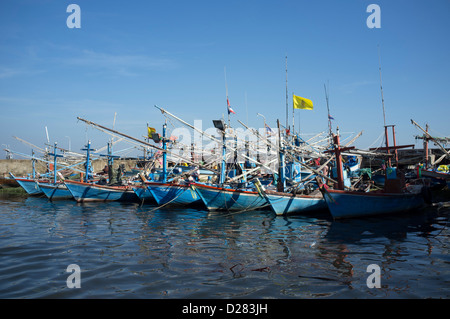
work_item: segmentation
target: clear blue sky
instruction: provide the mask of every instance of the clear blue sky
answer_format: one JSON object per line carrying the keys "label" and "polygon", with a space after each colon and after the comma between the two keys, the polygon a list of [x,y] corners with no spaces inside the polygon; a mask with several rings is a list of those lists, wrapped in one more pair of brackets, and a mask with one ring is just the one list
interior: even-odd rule
{"label": "clear blue sky", "polygon": [[[48,129],[51,142],[57,141],[61,147],[67,147],[70,139],[72,150],[80,150],[88,137],[96,148],[104,145],[109,137],[77,121],[77,116],[111,127],[117,111],[116,129],[136,137],[144,135],[147,123],[160,130],[164,118],[154,105],[161,106],[191,123],[198,118],[204,120],[203,128],[211,127],[211,120],[219,118],[226,112],[225,67],[230,103],[237,114],[232,116],[232,125],[238,128],[237,118],[255,128],[262,127],[262,117],[255,116],[258,112],[264,115],[271,127],[275,127],[277,118],[284,124],[286,115],[285,56],[288,56],[288,87],[290,111],[292,107],[292,93],[311,99],[314,103],[314,111],[295,110],[296,129],[300,123],[301,133],[317,133],[327,129],[327,116],[324,84],[328,82],[331,113],[342,132],[364,132],[354,145],[361,148],[368,148],[384,130],[378,64],[378,45],[380,46],[383,84],[387,124],[396,124],[397,143],[422,145],[413,138],[421,133],[410,123],[411,117],[421,125],[429,124],[433,135],[450,136],[449,122],[450,80],[450,0],[418,1],[382,0],[254,1],[183,1],[3,0],[0,4],[0,141],[17,151],[30,153],[30,148],[12,137],[17,136],[41,147],[46,142],[45,125]],[[66,24],[67,6],[73,2],[81,7],[81,29],[69,29]],[[381,29],[368,29],[366,7],[373,2],[381,7]],[[0,158],[6,157],[2,149]]]}

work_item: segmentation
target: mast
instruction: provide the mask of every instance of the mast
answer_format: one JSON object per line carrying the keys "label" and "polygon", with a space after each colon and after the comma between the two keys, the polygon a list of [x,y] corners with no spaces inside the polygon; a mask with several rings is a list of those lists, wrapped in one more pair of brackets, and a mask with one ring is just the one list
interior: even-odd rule
{"label": "mast", "polygon": [[91,143],[89,139],[88,141],[85,149],[81,149],[86,151],[86,161],[85,178],[85,182],[88,183],[89,177],[90,158],[90,151],[94,149],[91,149],[90,147]]}
{"label": "mast", "polygon": [[286,129],[288,129],[288,82],[287,65],[287,56],[286,54],[285,61],[286,78]]}
{"label": "mast", "polygon": [[62,157],[62,155],[58,155],[56,154],[57,150],[57,144],[55,141],[54,146],[54,152],[49,154],[49,155],[54,156],[54,165],[53,169],[54,173],[54,181],[55,185],[57,181],[57,168],[56,170],[57,162],[57,157]]}
{"label": "mast", "polygon": [[226,90],[227,106],[228,122],[228,127],[230,127],[230,112],[228,108],[229,99],[228,98],[228,91],[226,75],[226,67],[224,67],[225,84]]}
{"label": "mast", "polygon": [[331,118],[329,106],[329,98],[326,85],[324,84],[325,93],[327,108],[328,116],[328,120],[329,132],[330,140],[332,136],[332,131]]}
{"label": "mast", "polygon": [[[294,106],[292,106],[293,119],[292,134],[292,139],[294,139],[295,133],[295,113]],[[299,120],[299,133],[300,131],[300,118]]]}
{"label": "mast", "polygon": [[285,188],[285,184],[286,180],[285,175],[285,156],[284,151],[282,147],[281,133],[279,120],[277,119],[278,130],[279,138],[279,177],[277,185],[277,191],[280,192],[284,192]]}
{"label": "mast", "polygon": [[334,148],[330,150],[325,151],[325,153],[334,153],[335,155],[336,170],[337,178],[336,189],[343,190],[344,190],[345,186],[344,184],[343,167],[342,157],[341,154],[346,151],[352,149],[356,148],[354,147],[347,147],[341,148],[340,141],[340,136],[338,132],[336,133],[338,134],[333,134],[332,137],[333,138]]}
{"label": "mast", "polygon": [[167,124],[166,122],[163,126],[163,150],[164,148],[163,157],[163,183],[165,183],[167,179],[167,145],[166,132]]}
{"label": "mast", "polygon": [[[378,44],[378,49],[379,65],[380,85],[381,97],[382,103],[383,117],[385,133],[385,141],[388,154],[390,153],[389,150],[389,143],[388,132],[388,128],[386,125],[386,121],[385,108],[383,91],[382,82],[381,62],[380,46]],[[390,158],[389,160],[389,165],[390,163]]]}
{"label": "mast", "polygon": [[34,156],[35,154],[33,148],[32,151],[32,178],[34,179],[36,178],[35,163],[36,161]]}
{"label": "mast", "polygon": [[57,162],[57,158],[56,151],[57,151],[56,147],[57,143],[55,141],[54,148],[54,168],[53,166],[54,170],[54,183],[56,184],[57,177],[56,166]]}
{"label": "mast", "polygon": [[[378,44],[378,48],[379,66],[380,84],[381,94],[382,104],[383,114],[384,126],[386,126],[386,122],[385,109],[384,100],[382,84],[381,64],[381,61],[380,48]],[[387,144],[386,146],[388,146]]]}
{"label": "mast", "polygon": [[219,184],[222,185],[224,184],[226,175],[226,140],[225,129],[224,129],[220,132],[222,132],[222,161],[221,166],[220,179]]}
{"label": "mast", "polygon": [[[425,140],[424,138],[424,143],[425,159],[425,169],[428,169],[429,156],[428,153],[428,138],[426,138]],[[428,131],[429,127],[428,124],[426,124],[426,132],[428,135]]]}
{"label": "mast", "polygon": [[[380,87],[382,104],[383,116],[384,125],[385,135],[385,142],[388,155],[389,154],[390,154],[389,142],[388,131],[388,127],[386,124],[386,118],[385,111],[384,98],[382,84],[381,62],[380,46],[378,44],[379,69],[380,81]],[[391,160],[389,157],[388,162],[389,166],[391,166]]]}
{"label": "mast", "polygon": [[[155,105],[155,107],[159,109],[163,114],[166,114],[170,116],[184,124],[189,127],[200,133],[204,136],[214,141],[219,143],[219,144],[224,142],[222,140],[222,142],[215,137],[205,132],[177,117],[166,110],[162,108]],[[250,157],[245,156],[247,155],[242,154],[241,156],[260,166],[265,168],[271,171],[273,171],[271,168],[262,163],[257,161]],[[232,146],[228,146],[229,149],[233,151],[235,150]],[[154,147],[160,150],[162,150],[160,148],[153,146]],[[95,125],[102,127],[100,125],[96,124]],[[225,127],[221,130],[224,131]],[[125,134],[119,133],[117,133],[123,135]],[[105,128],[109,131],[110,129]],[[83,119],[78,118],[81,120]],[[142,141],[139,142],[143,143]],[[88,123],[90,123],[94,123],[90,122]],[[225,125],[224,122],[223,125]]]}

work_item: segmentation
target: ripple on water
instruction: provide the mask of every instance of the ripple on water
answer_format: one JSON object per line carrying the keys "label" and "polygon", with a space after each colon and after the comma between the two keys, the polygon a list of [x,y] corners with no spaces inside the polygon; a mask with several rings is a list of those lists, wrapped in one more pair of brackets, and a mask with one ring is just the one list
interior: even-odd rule
{"label": "ripple on water", "polygon": [[[0,199],[0,297],[9,298],[293,298],[450,298],[449,286],[448,223],[449,212],[432,210],[409,216],[360,219],[335,222],[325,216],[314,217],[308,216],[277,217],[269,212],[250,212],[238,214],[210,213],[203,210],[187,209],[162,209],[154,210],[155,206],[114,203],[98,203],[78,204],[72,201],[50,202],[42,198],[21,198],[12,200]],[[81,267],[81,289],[70,289],[66,287],[67,266],[74,263]],[[381,269],[382,289],[369,289],[366,284],[368,274],[366,270],[369,264],[378,264]]]}

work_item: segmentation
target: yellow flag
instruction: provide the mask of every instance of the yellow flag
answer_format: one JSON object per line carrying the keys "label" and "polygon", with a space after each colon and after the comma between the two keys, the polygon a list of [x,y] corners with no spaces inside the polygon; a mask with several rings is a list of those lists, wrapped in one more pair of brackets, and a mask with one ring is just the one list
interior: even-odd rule
{"label": "yellow flag", "polygon": [[156,131],[156,129],[151,127],[147,127],[148,129],[148,138],[152,138],[152,133],[155,133]]}
{"label": "yellow flag", "polygon": [[293,96],[293,108],[296,109],[300,109],[313,110],[313,103],[311,100],[301,97],[294,95]]}

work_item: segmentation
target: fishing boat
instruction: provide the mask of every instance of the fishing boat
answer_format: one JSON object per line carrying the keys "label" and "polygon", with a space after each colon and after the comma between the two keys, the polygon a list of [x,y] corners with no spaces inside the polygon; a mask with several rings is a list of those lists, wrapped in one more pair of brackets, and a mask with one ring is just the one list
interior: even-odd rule
{"label": "fishing boat", "polygon": [[450,189],[450,171],[447,165],[440,165],[438,168],[434,169],[424,169],[420,171],[421,176],[436,179],[436,180],[445,182],[448,188]]}
{"label": "fishing boat", "polygon": [[268,206],[265,198],[253,187],[238,188],[229,186],[209,185],[197,183],[193,183],[191,186],[196,192],[209,211],[241,211],[261,209]]}
{"label": "fishing boat", "polygon": [[72,194],[64,183],[65,182],[50,183],[46,183],[38,182],[38,185],[40,189],[45,195],[48,199],[52,200],[67,199],[72,199],[73,195]]}
{"label": "fishing boat", "polygon": [[14,178],[10,177],[0,177],[0,188],[4,186],[9,187],[20,187],[20,186]]}
{"label": "fishing boat", "polygon": [[112,163],[113,156],[110,153],[110,148],[108,152],[110,157],[108,159],[109,167],[108,173],[109,177],[109,185],[104,179],[103,182],[90,180],[91,174],[90,156],[91,148],[91,144],[89,140],[85,148],[86,154],[86,161],[85,166],[86,168],[84,181],[64,180],[64,183],[72,195],[74,199],[78,202],[105,201],[138,201],[139,199],[133,190],[131,185],[122,185],[120,178],[122,171],[120,165],[118,171],[113,170]]}
{"label": "fishing boat", "polygon": [[204,207],[201,199],[194,190],[190,187],[190,183],[182,181],[183,182],[146,182],[145,184],[148,190],[151,194],[159,206],[189,206]]}
{"label": "fishing boat", "polygon": [[356,217],[360,217],[383,214],[388,214],[404,212],[422,207],[425,202],[422,193],[416,189],[405,190],[401,193],[373,192],[366,193],[362,192],[338,190],[325,190],[323,195],[330,211],[334,219]]}
{"label": "fishing boat", "polygon": [[[397,171],[395,167],[388,167],[386,177],[384,189],[369,192],[345,189],[344,188],[343,174],[341,153],[349,148],[341,148],[339,144],[339,135],[334,136],[335,149],[329,152],[335,152],[336,156],[336,164],[338,180],[338,186],[334,189],[329,189],[324,183],[320,188],[331,215],[335,219],[358,217],[364,217],[373,215],[398,213],[405,212],[423,207],[426,199],[426,188],[422,185],[406,185],[403,177],[401,173]],[[399,148],[395,146],[385,148],[386,150]]]}
{"label": "fishing boat", "polygon": [[[411,123],[414,125],[424,133],[422,136],[416,136],[416,139],[423,139],[424,143],[424,151],[425,155],[423,167],[418,166],[417,169],[418,171],[416,175],[430,178],[437,182],[436,184],[446,185],[450,189],[450,165],[438,165],[442,160],[446,158],[450,158],[450,151],[444,148],[443,144],[447,144],[450,142],[450,138],[446,137],[442,138],[438,137],[434,137],[429,134],[428,130],[429,128],[427,123],[426,128],[427,129],[423,129],[418,123],[411,119]],[[439,158],[431,165],[429,159],[429,149],[428,147],[429,141],[433,141],[435,145],[439,147],[444,154]]]}
{"label": "fishing boat", "polygon": [[[233,180],[237,180],[239,176],[235,176],[226,184],[227,173],[226,152],[227,148],[226,143],[226,131],[227,127],[223,120],[216,120],[212,122],[222,136],[222,158],[220,166],[220,172],[218,176],[218,182],[214,184],[196,183],[191,183],[191,188],[196,192],[203,203],[209,211],[226,211],[231,212],[253,210],[260,209],[267,206],[267,201],[257,189],[253,183],[249,183],[244,180],[237,182],[230,182]],[[242,167],[235,162],[234,165],[234,171],[230,166],[228,173],[236,173],[238,168],[243,171]],[[237,154],[234,148],[235,156],[235,160]],[[243,156],[250,160],[249,156]],[[240,175],[242,177],[245,173]]]}
{"label": "fishing boat", "polygon": [[[25,190],[27,194],[32,195],[41,195],[44,193],[43,192],[40,188],[37,182],[35,165],[36,161],[36,159],[34,156],[34,152],[32,152],[32,158],[31,156],[32,164],[32,174],[31,178],[27,177],[18,177],[14,176],[14,174],[10,172],[9,173],[12,179],[13,179]],[[45,179],[41,179],[40,182],[43,183],[48,183],[49,181]]]}
{"label": "fishing boat", "polygon": [[202,204],[201,200],[194,191],[190,188],[189,183],[184,180],[174,181],[168,181],[167,162],[167,144],[170,140],[166,138],[167,123],[163,124],[163,133],[159,140],[163,143],[162,162],[162,173],[157,176],[158,181],[145,181],[144,183],[147,189],[147,193],[141,189],[137,191],[144,196],[151,196],[156,202],[160,206],[198,206]]}
{"label": "fishing boat", "polygon": [[[306,179],[302,179],[301,169],[301,165],[296,161],[285,162],[286,149],[282,147],[281,140],[281,135],[279,135],[279,163],[278,167],[279,179],[276,190],[270,189],[265,189],[258,179],[255,184],[258,190],[263,196],[274,213],[279,216],[284,215],[305,213],[309,213],[327,209],[327,206],[320,191],[317,187],[313,189],[303,187],[302,191],[299,189],[298,185],[305,185],[307,180],[321,169],[316,170],[312,168],[309,168],[310,173],[303,177]],[[287,191],[286,174],[292,171],[294,166],[300,177],[296,185],[298,186],[289,186],[290,192]],[[298,148],[299,145],[298,138],[295,138],[295,144]],[[293,174],[291,177],[291,181],[295,181]],[[286,167],[293,167],[290,169],[286,169]],[[280,126],[279,121],[277,121],[279,128]],[[312,186],[311,182],[308,186]]]}
{"label": "fishing boat", "polygon": [[[13,180],[16,180],[19,185],[30,195],[45,195],[51,199],[64,198],[72,198],[71,194],[63,183],[57,180],[57,175],[58,173],[62,179],[63,177],[60,173],[61,170],[68,169],[78,165],[80,163],[71,164],[73,165],[58,164],[61,168],[57,169],[57,158],[63,156],[56,154],[57,147],[57,143],[55,143],[53,153],[46,153],[50,156],[54,156],[53,169],[53,180],[48,179],[50,171],[37,177],[35,166],[36,160],[51,164],[50,162],[44,159],[39,159],[34,156],[34,151],[32,151],[31,162],[32,160],[32,172],[31,177],[25,178],[21,178],[15,177],[11,172],[10,174]],[[18,152],[14,152],[22,156],[29,157],[29,156]]]}
{"label": "fishing boat", "polygon": [[[185,193],[188,198],[190,193],[195,195],[188,186],[183,183],[167,182],[167,142],[171,140],[166,138],[166,132],[167,124],[163,124],[163,137],[156,133],[152,135],[157,135],[158,143],[162,141],[163,149],[154,145],[100,125],[83,119],[78,117],[78,119],[83,121],[91,125],[124,137],[139,143],[158,150],[163,154],[163,170],[159,182],[148,182],[144,184],[147,189],[137,185],[129,186],[125,188],[120,186],[109,186],[83,185],[79,182],[75,183],[70,181],[66,183],[72,193],[77,192],[77,198],[81,198],[80,192],[87,192],[88,186],[90,186],[89,190],[93,193],[91,196],[104,198],[106,196],[110,199],[120,197],[119,191],[125,192],[126,197],[130,196],[129,191],[133,192],[133,197],[141,200],[152,197],[160,205],[178,204],[178,200],[182,201],[184,197],[181,193]],[[187,201],[191,203],[196,200],[191,196],[189,200],[184,201],[181,205],[185,205]],[[108,195],[104,194],[109,189],[113,194]],[[176,156],[179,158],[185,160],[182,156]],[[103,194],[102,197],[97,193]]]}
{"label": "fishing boat", "polygon": [[57,144],[55,141],[54,148],[54,152],[47,154],[54,157],[53,170],[53,182],[44,183],[37,181],[38,186],[45,195],[49,200],[66,199],[71,199],[72,195],[68,189],[65,184],[60,181],[57,181],[57,158],[63,156],[56,153],[57,149]]}
{"label": "fishing boat", "polygon": [[[286,185],[284,169],[284,155],[282,151],[280,151],[280,157],[279,174],[280,178],[276,189],[265,188],[258,179],[255,184],[259,192],[263,195],[271,209],[275,214],[279,216],[283,215],[298,214],[316,212],[327,209],[327,206],[320,191],[317,186],[313,187],[310,179],[315,173],[313,172],[307,175],[304,180],[299,181],[296,186],[292,185],[287,188]],[[297,186],[307,184],[307,187],[303,186],[301,189]],[[320,173],[316,170],[313,170],[317,173]]]}
{"label": "fishing boat", "polygon": [[158,172],[156,169],[154,173],[149,174],[149,179],[148,181],[144,174],[139,174],[143,184],[137,184],[132,188],[142,202],[156,203],[160,205],[186,205],[191,204],[195,206],[201,204],[196,193],[190,194],[180,194],[186,191],[193,192],[189,189],[190,179],[182,179],[188,175],[192,180],[192,175],[196,176],[197,181],[198,180],[208,179],[214,173],[209,170],[201,169],[194,167],[175,167],[170,170],[169,174],[164,168]]}
{"label": "fishing boat", "polygon": [[[25,190],[27,194],[32,195],[42,195],[43,193],[39,185],[35,179],[27,178],[23,177],[15,177],[11,172],[10,174],[19,185]],[[50,182],[47,180],[40,180],[41,185]]]}
{"label": "fishing boat", "polygon": [[139,199],[133,190],[132,186],[126,185],[100,185],[95,183],[67,180],[65,180],[64,183],[67,187],[75,200],[78,202],[103,201],[136,201]]}
{"label": "fishing boat", "polygon": [[271,209],[275,214],[279,216],[283,215],[298,214],[315,212],[327,210],[327,205],[323,198],[322,193],[316,190],[315,192],[307,195],[305,194],[300,194],[280,192],[268,190],[264,190],[262,193],[266,199]]}
{"label": "fishing boat", "polygon": [[[263,195],[271,209],[278,216],[284,215],[309,213],[327,210],[327,206],[318,187],[313,188],[307,187],[301,190],[296,187],[290,187],[288,192],[285,188],[284,175],[282,171],[283,164],[280,169],[280,181],[277,185],[277,189],[266,189],[258,179],[255,184],[259,192]],[[313,173],[306,176],[305,178],[309,179]],[[284,160],[282,155],[280,160]],[[308,185],[312,186],[312,182]]]}
{"label": "fishing boat", "polygon": [[[423,129],[418,123],[411,119],[411,123],[424,133],[422,136],[416,136],[416,139],[423,139],[424,143],[424,151],[425,155],[424,162],[424,168],[418,171],[418,175],[420,175],[441,181],[446,184],[449,189],[450,187],[450,165],[438,165],[444,158],[450,159],[450,150],[445,149],[444,145],[450,143],[450,138],[448,137],[440,138],[442,137],[434,137],[428,132],[429,128],[427,123],[426,125],[426,129]],[[439,147],[443,153],[441,157],[434,161],[434,163],[430,166],[429,159],[429,152],[428,147],[429,141],[433,141],[433,143]]]}
{"label": "fishing boat", "polygon": [[133,185],[132,188],[136,195],[142,203],[146,202],[149,203],[153,203],[156,201],[155,200],[152,194],[148,189],[146,185]]}

